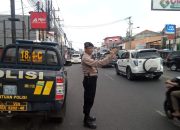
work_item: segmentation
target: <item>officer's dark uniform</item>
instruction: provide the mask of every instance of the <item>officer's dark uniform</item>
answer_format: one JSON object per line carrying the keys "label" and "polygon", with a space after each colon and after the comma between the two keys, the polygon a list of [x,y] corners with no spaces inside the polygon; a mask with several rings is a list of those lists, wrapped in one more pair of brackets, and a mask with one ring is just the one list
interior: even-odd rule
{"label": "officer's dark uniform", "polygon": [[[97,67],[108,64],[112,59],[113,56],[111,55],[109,55],[105,58],[101,60],[96,60],[92,59],[92,55],[90,55],[85,52],[83,55],[82,60],[82,67],[84,75],[83,85],[84,87],[84,101],[83,112],[85,116],[84,119],[84,125],[90,128],[96,128],[96,124],[93,121],[97,120],[95,118],[90,116],[90,111],[93,105],[96,91],[96,86],[97,80],[98,74],[97,76],[98,70],[97,72]],[[89,47],[94,47],[92,43],[88,42],[84,43],[85,50],[86,49]]]}

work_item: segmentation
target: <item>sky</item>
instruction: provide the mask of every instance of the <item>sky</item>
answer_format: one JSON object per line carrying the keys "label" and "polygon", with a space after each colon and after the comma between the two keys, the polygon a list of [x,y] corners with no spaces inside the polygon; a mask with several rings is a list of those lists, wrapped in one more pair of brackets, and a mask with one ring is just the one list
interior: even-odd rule
{"label": "sky", "polygon": [[[104,37],[119,36],[125,36],[128,28],[128,20],[124,20],[130,16],[133,23],[133,27],[132,34],[134,35],[142,31],[147,29],[153,31],[160,31],[164,28],[165,24],[174,24],[178,27],[180,27],[180,20],[178,16],[180,15],[180,11],[151,11],[151,0],[53,0],[53,3],[56,8],[59,6],[60,10],[61,11],[57,12],[61,20],[61,24],[65,33],[70,41],[72,41],[73,47],[77,50],[83,47],[83,43],[87,41],[92,42],[95,46],[100,46],[103,41]],[[10,13],[10,0],[3,0],[3,4],[0,8],[0,13]],[[21,14],[21,0],[15,0],[16,6],[16,14]],[[23,0],[24,2],[25,12],[28,13],[31,9],[27,1],[29,0]]]}

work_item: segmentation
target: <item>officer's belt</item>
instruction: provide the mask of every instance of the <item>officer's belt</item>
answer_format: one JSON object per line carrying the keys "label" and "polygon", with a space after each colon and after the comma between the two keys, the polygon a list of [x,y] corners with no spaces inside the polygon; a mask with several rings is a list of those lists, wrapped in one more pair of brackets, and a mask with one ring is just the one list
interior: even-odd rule
{"label": "officer's belt", "polygon": [[97,77],[97,75],[96,74],[92,74],[88,73],[89,74],[85,74],[84,77]]}

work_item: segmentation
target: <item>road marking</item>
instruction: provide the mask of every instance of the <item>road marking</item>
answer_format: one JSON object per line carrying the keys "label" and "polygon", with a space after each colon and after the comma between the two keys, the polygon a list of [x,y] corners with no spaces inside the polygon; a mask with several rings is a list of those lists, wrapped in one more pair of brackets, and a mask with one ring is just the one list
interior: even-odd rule
{"label": "road marking", "polygon": [[166,117],[165,113],[158,110],[155,111],[160,115],[164,117]]}
{"label": "road marking", "polygon": [[107,74],[103,74],[106,76],[110,79],[114,81],[114,79],[110,76]]}

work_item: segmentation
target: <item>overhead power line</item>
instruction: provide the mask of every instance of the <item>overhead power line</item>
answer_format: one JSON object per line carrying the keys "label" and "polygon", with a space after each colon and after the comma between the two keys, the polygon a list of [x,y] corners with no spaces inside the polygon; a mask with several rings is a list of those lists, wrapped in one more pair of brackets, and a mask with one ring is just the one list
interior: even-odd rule
{"label": "overhead power line", "polygon": [[121,19],[107,23],[102,24],[90,25],[81,26],[69,25],[64,25],[64,27],[73,28],[93,28],[106,26],[118,23],[119,22],[121,22],[127,19]]}

